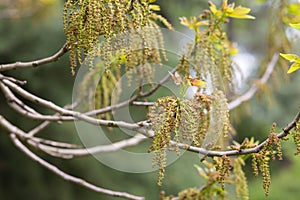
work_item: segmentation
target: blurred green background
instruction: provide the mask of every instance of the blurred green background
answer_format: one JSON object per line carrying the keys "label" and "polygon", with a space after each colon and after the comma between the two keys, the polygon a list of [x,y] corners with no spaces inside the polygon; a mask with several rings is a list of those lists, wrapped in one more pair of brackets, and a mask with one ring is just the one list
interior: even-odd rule
{"label": "blurred green background", "polygon": [[[9,63],[19,61],[29,61],[48,56],[56,52],[64,43],[65,39],[62,19],[63,1],[55,0],[1,0],[0,7],[0,63]],[[167,167],[163,187],[158,187],[156,183],[156,172],[141,174],[134,174],[119,172],[103,165],[92,157],[76,158],[72,160],[61,160],[42,154],[38,154],[73,175],[78,176],[109,189],[124,191],[138,195],[146,196],[146,199],[158,199],[160,190],[165,190],[167,194],[175,194],[185,188],[190,187],[200,187],[203,181],[192,165],[199,164],[199,156],[191,153],[185,153],[178,161]],[[7,200],[35,199],[44,200],[58,199],[62,200],[87,199],[118,199],[99,194],[63,180],[42,167],[23,154],[13,145],[5,131],[0,130],[0,199]],[[299,90],[300,76],[299,71],[289,76],[288,81],[280,83],[272,98],[272,103],[268,104],[263,93],[261,102],[254,98],[249,104],[251,113],[247,113],[245,108],[240,109],[239,121],[234,121],[234,126],[239,134],[234,139],[240,141],[245,137],[253,136],[259,140],[265,139],[273,122],[277,122],[278,127],[283,127],[290,122],[299,109],[300,101],[300,94]],[[70,103],[74,78],[71,77],[67,54],[58,61],[35,69],[17,70],[4,73],[23,80],[29,80],[26,89],[45,98],[63,105]],[[254,56],[255,61],[248,70],[256,74],[260,63],[257,61],[264,52],[267,39],[266,32],[268,28],[268,13],[274,2],[269,0],[269,4],[260,4],[256,1],[246,1],[241,0],[235,2],[252,8],[252,14],[257,17],[255,21],[247,20],[233,21],[231,28],[233,33],[233,40],[238,42],[239,48],[249,55]],[[292,155],[296,150],[292,142],[284,142],[283,146],[284,160],[272,162],[271,171],[272,180],[269,199],[297,199],[300,195],[300,158]],[[188,30],[179,24],[179,17],[198,15],[207,7],[207,1],[191,0],[187,1],[177,0],[158,0],[157,2],[161,7],[161,12],[174,26],[176,30],[191,34]],[[80,143],[72,123],[65,123],[61,125],[53,124],[42,133],[44,138],[54,138],[64,141],[71,141]],[[18,115],[9,108],[1,93],[0,98],[0,114],[5,116],[13,123],[27,130],[39,124]],[[250,199],[265,199],[260,176],[254,179],[251,167],[245,167],[246,173],[249,181]],[[17,13],[13,14],[7,10],[17,8]],[[243,63],[248,64],[254,60],[246,58]],[[299,54],[299,49],[295,48],[295,52]],[[255,78],[251,73],[250,77]]]}

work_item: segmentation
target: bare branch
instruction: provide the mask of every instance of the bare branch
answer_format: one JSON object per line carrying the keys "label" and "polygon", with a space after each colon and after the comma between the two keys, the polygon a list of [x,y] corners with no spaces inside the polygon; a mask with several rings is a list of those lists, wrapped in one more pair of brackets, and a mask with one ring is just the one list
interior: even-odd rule
{"label": "bare branch", "polygon": [[[3,84],[4,83],[13,90],[20,95],[26,99],[38,105],[40,105],[46,107],[66,116],[40,116],[39,115],[40,119],[53,120],[58,120],[65,121],[72,120],[72,116],[75,119],[82,120],[95,125],[114,127],[119,127],[137,131],[145,135],[145,136],[149,136],[148,131],[144,129],[139,125],[135,123],[129,123],[122,121],[117,121],[98,119],[88,116],[79,112],[74,111],[65,109],[57,105],[50,101],[45,100],[30,93],[19,86],[15,84],[8,80],[2,80]],[[58,117],[60,119],[53,119],[54,117]]]}
{"label": "bare branch", "polygon": [[147,102],[135,101],[131,103],[133,104],[131,105],[140,106],[154,106],[154,102]]}
{"label": "bare branch", "polygon": [[37,67],[44,64],[50,63],[56,61],[68,51],[68,49],[67,44],[64,44],[63,46],[58,52],[51,56],[41,59],[35,61],[27,62],[19,62],[8,64],[1,64],[0,67],[0,72],[9,70],[22,68]]}
{"label": "bare branch", "polygon": [[25,81],[18,80],[12,77],[5,76],[1,74],[0,75],[0,80],[6,79],[9,80],[14,83],[21,85],[25,85],[27,83],[26,79]]}
{"label": "bare branch", "polygon": [[20,100],[14,96],[10,89],[1,82],[0,83],[0,88],[2,91],[6,99],[9,106],[10,106],[18,112],[24,115],[27,115],[27,113],[35,114],[40,115],[34,109],[26,105]]}
{"label": "bare branch", "polygon": [[[51,121],[45,121],[43,122],[39,125],[30,131],[28,133],[29,136],[33,136],[41,131],[49,125],[51,124]],[[78,102],[75,102],[72,104],[64,106],[64,109],[70,110],[77,106]],[[54,114],[57,115],[59,115],[59,113]]]}
{"label": "bare branch", "polygon": [[43,122],[34,128],[30,131],[28,133],[29,136],[33,136],[40,132],[44,129],[51,124],[51,121],[45,121]]}
{"label": "bare branch", "polygon": [[[87,148],[80,148],[79,146],[72,144],[59,142],[51,140],[48,140],[31,136],[9,122],[4,117],[0,115],[0,124],[3,128],[9,132],[13,132],[13,133],[18,135],[19,138],[26,140],[28,144],[49,154],[57,157],[70,158],[74,156],[83,156],[85,155],[106,152],[111,152],[119,150],[123,148],[128,147],[134,146],[147,139],[149,139],[143,135],[138,134],[134,137],[117,142],[111,144],[98,146]],[[58,148],[62,146],[64,148]]]}
{"label": "bare branch", "polygon": [[30,136],[29,137],[27,132],[26,137],[27,135],[29,139],[38,143],[45,144],[55,147],[70,148],[78,148],[76,149],[82,148],[82,146],[74,144],[69,143],[61,142],[56,141],[42,138]]}
{"label": "bare branch", "polygon": [[143,136],[145,135],[138,134],[137,135],[131,138],[119,141],[111,144],[105,145],[96,146],[88,148],[61,148],[45,145],[39,143],[35,145],[36,144],[32,144],[30,145],[34,146],[39,149],[48,153],[51,153],[57,157],[69,158],[73,158],[75,156],[83,156],[100,153],[110,152],[114,152],[124,148],[134,146],[149,138]]}
{"label": "bare branch", "polygon": [[0,116],[0,127],[2,127],[9,132],[13,132],[14,134],[18,135],[18,137],[22,138],[26,138],[26,133],[21,130],[17,127],[13,125],[8,121],[1,115]]}
{"label": "bare branch", "polygon": [[144,198],[145,197],[137,196],[128,193],[116,191],[114,191],[103,188],[100,187],[88,182],[83,179],[73,176],[61,170],[57,167],[44,160],[35,154],[31,151],[24,145],[22,143],[16,136],[13,132],[10,135],[11,139],[16,146],[23,152],[32,159],[34,160],[52,172],[61,177],[65,180],[72,182],[89,189],[96,192],[105,194],[116,197],[120,197],[128,199],[137,200],[143,200]]}
{"label": "bare branch", "polygon": [[[4,117],[0,115],[0,125],[5,128],[9,133],[10,131],[10,136],[15,145],[22,151],[31,158],[49,170],[66,180],[77,184],[99,193],[110,195],[116,197],[120,197],[128,199],[139,200],[143,200],[144,197],[134,195],[123,192],[114,191],[99,187],[80,178],[71,175],[60,170],[60,169],[46,161],[41,158],[28,149],[18,138],[19,137],[23,139],[28,139],[27,142],[32,145],[34,140],[39,138],[30,138],[21,130],[15,126],[9,123]],[[59,154],[65,154],[66,158],[68,158],[68,154],[73,154],[77,156],[82,155],[86,155],[90,153],[97,153],[102,152],[115,151],[125,147],[133,146],[146,139],[146,137],[142,135],[136,135],[135,137],[109,145],[100,146],[94,147],[87,149],[64,149],[66,150],[61,149],[61,152],[56,152]],[[51,155],[56,156],[55,152],[48,151],[44,151]],[[39,149],[44,150],[46,149],[40,147],[45,145],[38,143]],[[37,142],[41,142],[39,139]]]}
{"label": "bare branch", "polygon": [[[232,110],[237,107],[244,102],[249,100],[254,96],[258,89],[257,85],[255,84],[253,84],[247,92],[240,96],[236,99],[228,103],[229,110]],[[265,72],[259,81],[259,82],[263,84],[267,82],[271,75],[271,74],[273,71],[279,57],[279,54],[277,53],[275,54],[274,54],[271,60],[268,64],[266,68]]]}

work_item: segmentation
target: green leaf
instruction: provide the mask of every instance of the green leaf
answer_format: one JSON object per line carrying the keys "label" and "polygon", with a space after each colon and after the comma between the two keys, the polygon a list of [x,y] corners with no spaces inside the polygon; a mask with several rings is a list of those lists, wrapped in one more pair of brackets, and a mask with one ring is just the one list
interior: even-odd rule
{"label": "green leaf", "polygon": [[300,29],[300,23],[290,23],[289,25],[294,28],[299,29]]}
{"label": "green leaf", "polygon": [[300,63],[295,63],[293,64],[292,64],[287,73],[290,74],[288,73],[292,73],[297,70],[300,69]]}
{"label": "green leaf", "polygon": [[230,7],[226,9],[226,15],[233,18],[246,19],[255,19],[255,17],[250,15],[246,15],[252,10],[250,8],[242,7],[243,6],[239,6],[233,9],[231,8]]}

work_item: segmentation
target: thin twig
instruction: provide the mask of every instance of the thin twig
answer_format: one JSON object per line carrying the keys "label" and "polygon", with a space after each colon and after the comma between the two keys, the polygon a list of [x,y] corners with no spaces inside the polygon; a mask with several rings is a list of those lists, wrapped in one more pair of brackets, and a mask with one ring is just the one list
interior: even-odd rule
{"label": "thin twig", "polygon": [[[233,156],[247,154],[256,153],[260,151],[264,146],[267,142],[268,139],[265,140],[255,147],[247,149],[235,150],[226,150],[222,151],[208,150],[204,148],[202,148],[186,145],[188,144],[184,144],[180,143],[178,144],[172,140],[170,144],[175,146],[175,145],[182,149],[185,149],[192,152],[199,153],[203,155],[211,157],[216,156],[220,157],[223,156]],[[299,122],[300,118],[300,111],[299,111],[293,120],[293,121],[288,124],[277,136],[279,139],[284,137],[288,135],[293,128],[296,127],[296,123]]]}
{"label": "thin twig", "polygon": [[[135,146],[148,138],[143,135],[139,134],[137,134],[137,135],[131,138],[122,140],[118,142],[112,143],[113,144],[102,145],[86,148],[61,148],[45,145],[39,143],[37,144],[37,148],[43,151],[49,152],[53,153],[57,157],[69,158],[73,158],[75,156],[83,156],[100,153],[110,152],[114,152],[127,147]],[[35,146],[35,143],[30,145]]]}
{"label": "thin twig", "polygon": [[6,99],[9,106],[10,106],[18,112],[24,115],[27,115],[29,113],[39,115],[39,113],[32,108],[23,103],[22,101],[15,96],[9,88],[0,81],[0,88],[2,91]]}
{"label": "thin twig", "polygon": [[[30,131],[28,133],[29,136],[33,136],[35,135],[51,124],[51,121],[45,121],[43,122]],[[71,110],[77,106],[78,104],[78,102],[74,102],[74,103],[64,106],[64,109]],[[54,116],[59,115],[59,113],[55,113],[57,114],[54,114]]]}
{"label": "thin twig", "polygon": [[131,103],[133,104],[131,105],[140,106],[154,106],[154,102],[147,102],[135,101]]}
{"label": "thin twig", "polygon": [[67,44],[64,44],[63,46],[58,52],[51,56],[41,59],[29,62],[17,62],[9,64],[1,64],[0,67],[0,72],[9,70],[22,68],[37,67],[44,64],[49,63],[56,61],[68,51],[68,49]]}
{"label": "thin twig", "polygon": [[[72,144],[59,142],[51,140],[42,139],[42,138],[33,137],[27,134],[22,130],[16,126],[12,124],[1,115],[0,116],[0,127],[2,127],[8,132],[12,132],[20,138],[28,143],[28,144],[37,149],[44,151],[44,152],[54,156],[59,157],[70,159],[74,156],[82,156],[86,155],[107,152],[111,152],[119,150],[123,148],[128,147],[134,146],[147,139],[148,138],[143,135],[138,134],[131,138],[119,141],[111,144],[92,147],[86,148],[85,149],[81,148],[76,145]],[[58,148],[63,147],[65,148]]]}
{"label": "thin twig", "polygon": [[[68,120],[72,119],[68,117],[74,117],[75,119],[82,120],[95,125],[105,126],[112,127],[119,127],[137,131],[145,135],[146,136],[148,136],[148,131],[144,129],[141,128],[139,124],[133,123],[129,123],[122,121],[105,120],[101,119],[97,119],[75,111],[65,109],[57,105],[50,101],[45,100],[30,93],[19,86],[13,83],[8,80],[2,80],[3,84],[4,83],[14,91],[26,99],[38,105],[40,105],[46,107],[66,116],[46,116],[48,121],[49,120],[53,120],[53,117],[57,117],[61,120]],[[43,115],[39,117],[43,118]]]}
{"label": "thin twig", "polygon": [[25,80],[23,81],[15,79],[15,78],[2,75],[1,73],[0,76],[0,80],[6,79],[11,81],[12,82],[13,82],[20,85],[24,85],[28,82]]}
{"label": "thin twig", "polygon": [[28,133],[26,134],[30,140],[32,140],[38,143],[43,144],[49,145],[53,147],[71,148],[75,149],[74,148],[78,149],[82,148],[82,146],[70,143],[56,141],[42,138],[30,136],[27,135],[29,135]]}
{"label": "thin twig", "polygon": [[[240,96],[236,99],[228,103],[229,110],[232,110],[237,107],[244,102],[250,100],[255,94],[258,90],[258,86],[255,84],[253,84],[247,92]],[[268,64],[266,68],[265,72],[261,78],[260,77],[259,81],[261,84],[265,84],[267,82],[271,75],[278,60],[279,56],[279,54],[277,53],[275,54],[274,54],[271,60]]]}
{"label": "thin twig", "polygon": [[180,67],[178,66],[174,68],[173,68],[171,72],[166,74],[167,75],[163,78],[154,86],[146,92],[142,92],[134,96],[127,100],[114,105],[113,105],[103,108],[91,111],[84,113],[86,115],[98,115],[107,112],[122,108],[123,107],[128,105],[133,104],[134,101],[140,98],[146,97],[151,95],[152,94],[158,89],[166,82],[171,78],[171,74],[176,72],[176,70]]}

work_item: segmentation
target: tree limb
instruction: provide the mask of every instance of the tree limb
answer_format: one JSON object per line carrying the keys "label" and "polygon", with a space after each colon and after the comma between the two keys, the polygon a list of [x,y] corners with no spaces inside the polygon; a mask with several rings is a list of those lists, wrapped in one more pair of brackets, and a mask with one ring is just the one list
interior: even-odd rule
{"label": "tree limb", "polygon": [[[51,121],[45,121],[43,122],[28,132],[28,134],[29,136],[33,136],[41,131],[49,125],[51,124]],[[64,109],[70,110],[77,106],[78,102],[74,102],[74,103],[64,106]],[[59,115],[59,113],[55,113],[57,114],[53,114],[55,115]]]}
{"label": "tree limb", "polygon": [[11,139],[16,146],[23,152],[32,159],[34,160],[52,172],[61,177],[65,180],[75,183],[91,190],[100,193],[116,197],[120,197],[128,199],[137,200],[142,200],[145,198],[143,197],[134,195],[124,192],[114,191],[103,188],[100,187],[88,182],[83,179],[73,176],[59,169],[59,168],[44,160],[35,154],[31,151],[24,145],[22,143],[13,132],[10,135]]}
{"label": "tree limb", "polygon": [[[143,136],[145,135],[138,134],[137,135],[131,138],[122,140],[111,144],[97,146],[85,148],[62,148],[45,145],[38,143],[38,147],[37,148],[42,150],[46,152],[51,152],[57,156],[55,157],[72,158],[75,156],[85,156],[93,154],[109,152],[114,152],[124,148],[134,146],[149,138]],[[36,146],[33,143],[32,146]]]}
{"label": "tree limb", "polygon": [[[145,125],[140,123],[132,124],[121,121],[100,120],[85,115],[80,113],[64,109],[52,103],[35,96],[29,93],[18,86],[18,87],[13,83],[7,80],[1,80],[9,85],[13,88],[22,96],[26,97],[34,102],[38,102],[47,107],[55,110],[56,111],[61,112],[61,114],[69,115],[69,117],[74,117],[74,118],[86,121],[92,124],[108,126],[114,126],[119,127],[126,128],[130,130],[135,130],[149,137],[153,137],[155,133],[151,130],[141,128]],[[221,156],[225,155],[230,156],[245,154],[254,153],[259,151],[263,147],[266,142],[266,140],[254,148],[241,150],[239,151],[235,150],[223,151],[217,151],[209,150],[202,148],[191,146],[182,143],[176,144],[175,142],[171,142],[171,145],[177,145],[179,148],[209,156]],[[283,132],[278,135],[278,139],[279,138],[283,137],[283,133],[285,134],[289,132],[295,126],[297,121],[299,121],[299,112],[298,114],[292,123],[291,123],[285,128]],[[265,81],[267,80],[267,76],[263,76]],[[60,119],[64,120],[64,116],[60,116]]]}
{"label": "tree limb", "polygon": [[44,64],[50,63],[56,61],[68,51],[68,48],[66,42],[61,49],[58,52],[51,56],[41,59],[29,62],[17,62],[9,64],[1,64],[0,67],[0,72],[15,69],[27,68],[32,67],[37,67]]}
{"label": "tree limb", "polygon": [[77,145],[72,144],[68,143],[64,143],[51,140],[44,139],[31,136],[31,135],[27,134],[22,130],[12,124],[8,121],[2,116],[0,114],[0,124],[3,128],[9,132],[13,132],[15,134],[20,138],[25,141],[30,145],[49,154],[58,157],[67,158],[71,158],[74,156],[83,156],[91,154],[107,152],[113,152],[122,149],[122,148],[134,146],[147,139],[148,139],[145,135],[138,134],[131,138],[122,140],[121,141],[106,145],[103,145],[86,148],[82,148]]}
{"label": "tree limb", "polygon": [[[148,136],[148,131],[145,129],[141,128],[141,126],[136,123],[129,123],[122,121],[105,120],[101,119],[97,119],[81,113],[79,112],[74,111],[65,109],[57,105],[50,101],[43,99],[32,94],[15,84],[8,80],[2,80],[3,84],[4,83],[13,90],[20,95],[26,99],[38,105],[40,105],[55,111],[66,116],[56,116],[57,117],[61,120],[71,120],[73,116],[76,120],[82,120],[89,123],[96,125],[112,127],[119,127],[137,131],[145,135],[146,136]],[[51,117],[55,117],[55,116],[50,117],[46,119],[51,121]],[[67,119],[64,118],[67,117]]]}
{"label": "tree limb", "polygon": [[133,102],[139,98],[150,96],[152,94],[158,89],[166,82],[170,79],[172,73],[175,73],[179,67],[178,65],[177,67],[173,68],[170,73],[169,73],[163,78],[154,86],[147,91],[145,92],[140,93],[134,96],[127,100],[114,105],[113,105],[103,108],[97,110],[93,110],[85,113],[83,114],[90,115],[96,115],[111,111],[121,108],[130,104],[136,105]]}
{"label": "tree limb", "polygon": [[[249,100],[254,96],[258,89],[257,85],[253,83],[249,90],[240,96],[236,99],[228,103],[229,110],[232,110],[237,107],[244,102]],[[267,82],[270,77],[272,72],[273,72],[274,68],[275,67],[279,57],[279,53],[275,53],[270,61],[267,66],[265,72],[261,78],[260,77],[259,82],[263,84]]]}
{"label": "tree limb", "polygon": [[[265,140],[255,147],[247,149],[235,150],[228,150],[222,151],[208,150],[204,148],[202,148],[186,145],[188,144],[184,144],[180,143],[178,144],[172,140],[170,144],[174,146],[177,145],[179,148],[188,150],[189,151],[202,154],[203,155],[211,157],[216,156],[220,157],[223,156],[233,156],[247,154],[256,153],[260,151],[264,146],[267,142],[268,139],[265,139]],[[296,127],[296,123],[300,121],[300,111],[299,111],[293,120],[278,134],[277,135],[277,136],[279,139],[284,137],[288,135],[293,128]]]}

